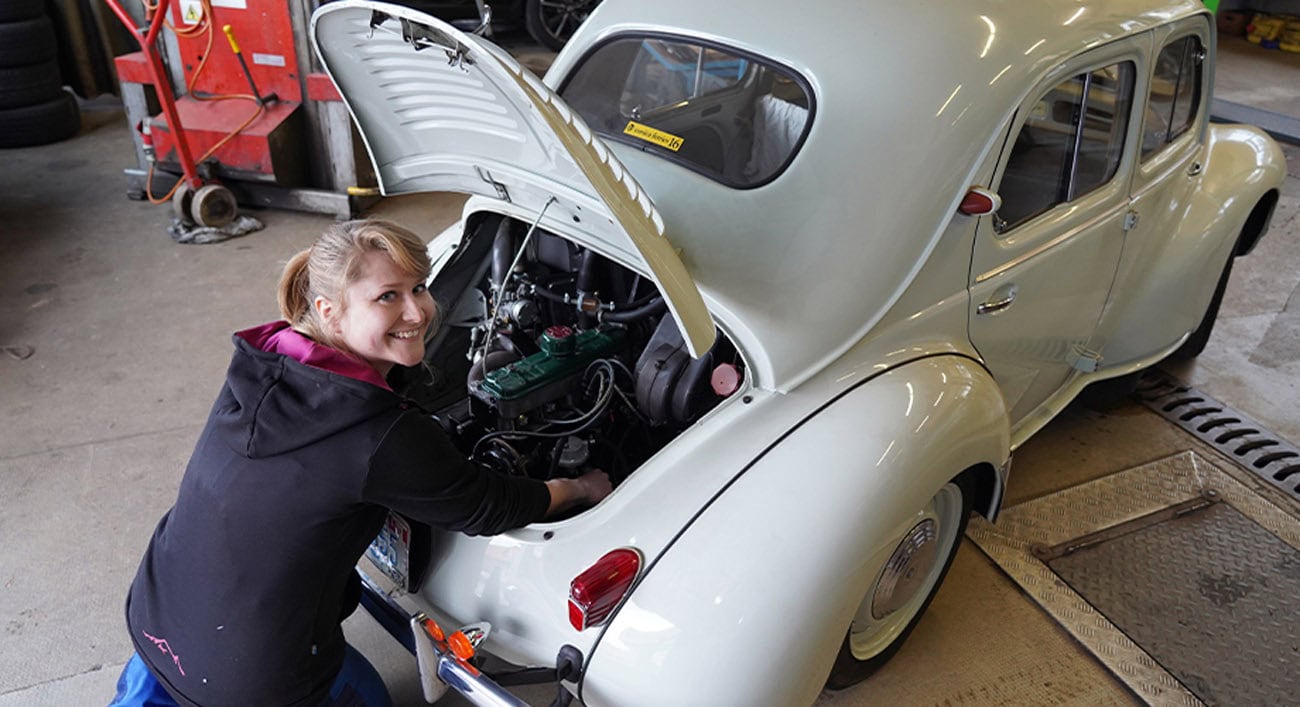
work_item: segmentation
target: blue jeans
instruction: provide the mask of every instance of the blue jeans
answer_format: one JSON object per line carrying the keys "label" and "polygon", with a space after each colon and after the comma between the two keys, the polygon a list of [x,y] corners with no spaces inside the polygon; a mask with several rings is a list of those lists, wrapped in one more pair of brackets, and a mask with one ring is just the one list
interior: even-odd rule
{"label": "blue jeans", "polygon": [[[391,699],[381,678],[370,662],[350,645],[347,645],[344,663],[321,707],[391,707]],[[149,671],[138,654],[133,654],[118,680],[116,694],[108,707],[179,707]]]}

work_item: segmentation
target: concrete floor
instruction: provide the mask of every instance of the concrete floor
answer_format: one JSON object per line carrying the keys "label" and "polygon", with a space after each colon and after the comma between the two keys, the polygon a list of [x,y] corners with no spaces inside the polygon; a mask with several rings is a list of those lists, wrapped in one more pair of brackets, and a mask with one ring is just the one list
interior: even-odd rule
{"label": "concrete floor", "polygon": [[[255,212],[267,228],[243,238],[206,246],[176,246],[165,233],[170,210],[126,199],[122,171],[134,158],[121,107],[110,99],[85,105],[85,125],[78,137],[56,145],[0,153],[0,440],[0,707],[105,704],[130,649],[122,618],[122,599],[155,523],[172,502],[181,473],[228,363],[231,331],[276,317],[273,288],[283,260],[312,241],[330,221],[329,217],[278,211]],[[930,611],[893,663],[863,686],[819,699],[824,704],[1130,704],[1136,700],[968,541]],[[1215,335],[1201,359],[1174,372],[1300,444],[1300,192],[1300,148],[1290,146],[1290,174],[1269,238],[1235,270]],[[1007,501],[1012,504],[1191,447],[1190,438],[1135,404],[1103,412],[1073,406],[1019,451]],[[1264,52],[1241,41],[1224,41],[1217,94],[1239,102],[1267,99],[1269,108],[1300,116],[1300,56]],[[400,705],[422,705],[411,659],[361,612],[346,624],[349,637],[378,664]],[[431,235],[458,214],[459,198],[432,195],[382,201],[374,212]],[[520,691],[531,702],[549,702],[551,689]]]}

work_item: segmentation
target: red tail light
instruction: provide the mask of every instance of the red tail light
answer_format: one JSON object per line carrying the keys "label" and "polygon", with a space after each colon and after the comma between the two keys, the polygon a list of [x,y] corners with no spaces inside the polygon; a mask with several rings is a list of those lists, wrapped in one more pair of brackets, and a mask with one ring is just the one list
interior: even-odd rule
{"label": "red tail light", "polygon": [[609,552],[571,581],[568,604],[570,623],[579,631],[603,624],[630,588],[638,573],[642,560],[640,553],[633,548],[621,548]]}
{"label": "red tail light", "polygon": [[995,212],[1001,208],[1002,200],[997,193],[982,187],[972,186],[964,197],[958,209],[962,214],[979,216]]}

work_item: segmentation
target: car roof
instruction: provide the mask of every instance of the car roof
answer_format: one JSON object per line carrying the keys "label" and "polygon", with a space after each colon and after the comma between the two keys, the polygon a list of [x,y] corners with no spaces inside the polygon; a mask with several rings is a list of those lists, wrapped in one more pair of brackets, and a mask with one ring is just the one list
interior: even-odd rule
{"label": "car roof", "polygon": [[[662,210],[669,234],[714,312],[723,315],[748,354],[759,385],[787,391],[843,353],[888,312],[931,254],[999,130],[1033,84],[1064,59],[1080,52],[1206,9],[1193,0],[1107,0],[1102,2],[997,0],[932,3],[839,0],[793,3],[783,0],[752,0],[740,6],[691,0],[661,0],[652,4],[628,0],[605,0],[556,60],[546,81],[556,87],[591,47],[616,34],[658,32],[689,36],[749,51],[788,66],[807,79],[814,89],[814,118],[806,142],[785,173],[769,184],[750,190],[730,189],[688,170],[622,145],[611,146]],[[950,283],[953,293],[966,283]]]}

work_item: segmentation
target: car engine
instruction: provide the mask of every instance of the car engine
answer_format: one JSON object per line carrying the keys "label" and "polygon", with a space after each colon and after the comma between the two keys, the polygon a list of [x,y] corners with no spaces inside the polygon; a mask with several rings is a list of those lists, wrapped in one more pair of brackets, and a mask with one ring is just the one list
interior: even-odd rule
{"label": "car engine", "polygon": [[653,281],[556,235],[504,216],[479,214],[467,223],[465,238],[457,252],[429,286],[445,315],[427,347],[428,378],[407,393],[425,407],[461,451],[477,462],[500,472],[543,479],[578,475],[593,467],[606,471],[615,485],[684,429],[740,387],[745,368],[733,344],[720,334],[711,350],[693,360]]}

